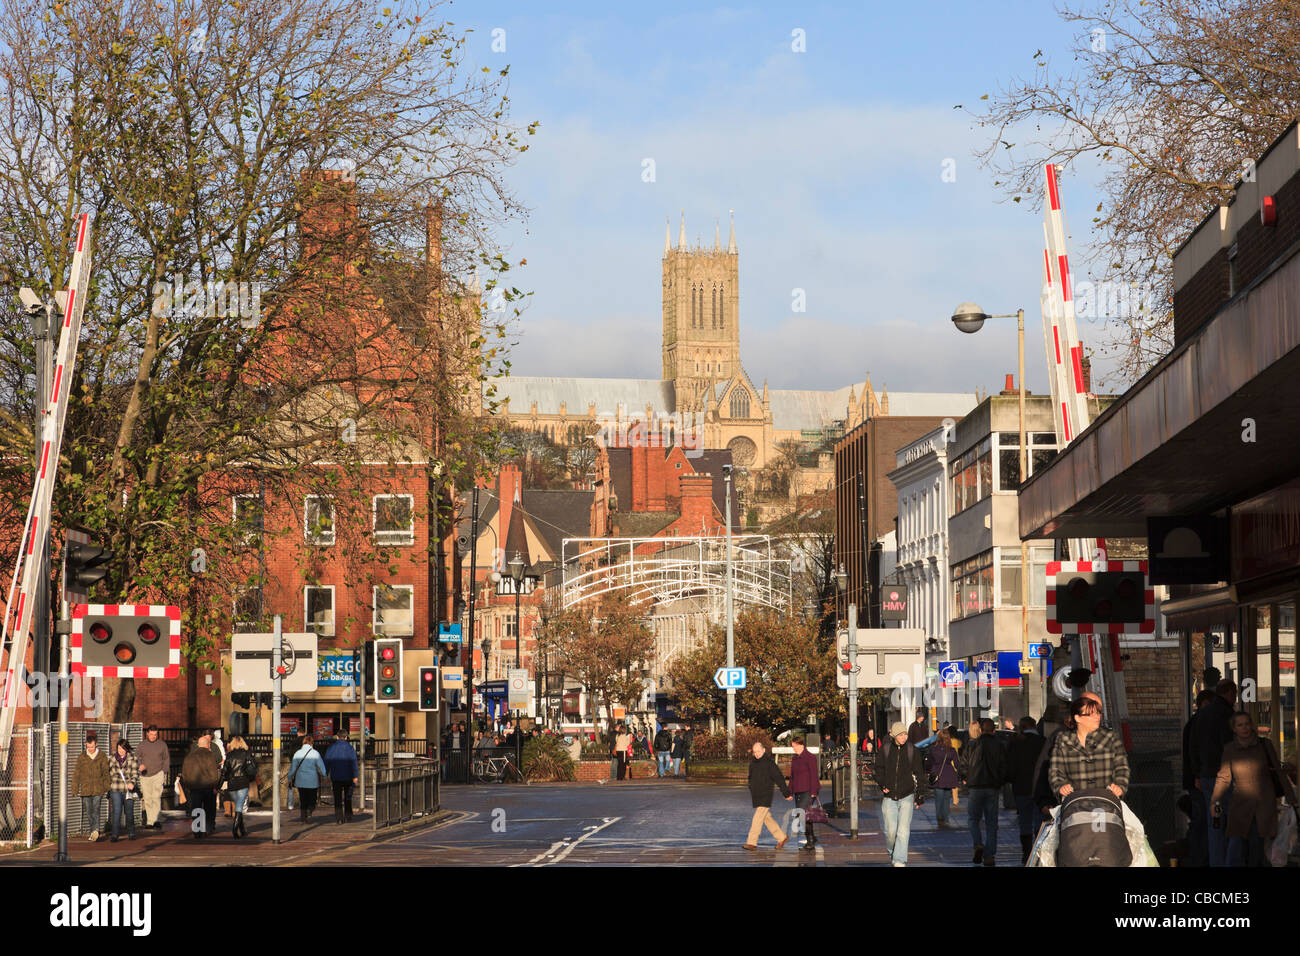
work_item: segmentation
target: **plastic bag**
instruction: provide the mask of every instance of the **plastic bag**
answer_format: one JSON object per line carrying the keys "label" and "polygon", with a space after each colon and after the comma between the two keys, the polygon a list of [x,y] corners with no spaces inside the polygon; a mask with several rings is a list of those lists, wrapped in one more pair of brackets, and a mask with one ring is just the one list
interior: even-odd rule
{"label": "plastic bag", "polygon": [[1269,848],[1269,863],[1275,867],[1287,867],[1289,854],[1295,848],[1297,836],[1296,814],[1294,808],[1283,805],[1279,810],[1277,833]]}
{"label": "plastic bag", "polygon": [[[1157,867],[1159,863],[1146,838],[1144,825],[1127,804],[1122,802],[1126,835],[1132,854],[1131,867]],[[1044,823],[1025,866],[1040,866],[1055,867],[1058,842],[1057,821],[1060,807],[1052,807],[1051,812],[1051,823]]]}

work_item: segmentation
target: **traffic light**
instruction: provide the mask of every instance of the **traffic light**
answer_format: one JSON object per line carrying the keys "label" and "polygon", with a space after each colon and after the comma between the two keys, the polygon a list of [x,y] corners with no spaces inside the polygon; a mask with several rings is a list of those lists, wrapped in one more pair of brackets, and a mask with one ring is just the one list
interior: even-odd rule
{"label": "traffic light", "polygon": [[[1080,562],[1081,567],[1063,563],[1055,573],[1055,583],[1049,598],[1047,628],[1050,633],[1112,633],[1151,629],[1154,623],[1144,568],[1138,568],[1139,562],[1122,562],[1136,566],[1130,570],[1093,570],[1094,563]],[[1112,568],[1122,563],[1110,562]]]}
{"label": "traffic light", "polygon": [[402,684],[402,653],[403,645],[401,639],[380,639],[375,641],[376,664],[375,669],[375,700],[381,703],[399,703],[403,701]]}
{"label": "traffic light", "polygon": [[107,565],[114,555],[99,545],[84,543],[72,543],[67,546],[65,589],[81,594],[87,593],[89,587],[101,581],[107,574]]}
{"label": "traffic light", "polygon": [[94,605],[76,604],[72,610],[71,664],[73,671],[108,677],[158,678],[179,676],[180,609],[176,606],[128,605]]}
{"label": "traffic light", "polygon": [[419,711],[437,711],[439,707],[438,668],[433,666],[422,666],[418,668],[419,684]]}

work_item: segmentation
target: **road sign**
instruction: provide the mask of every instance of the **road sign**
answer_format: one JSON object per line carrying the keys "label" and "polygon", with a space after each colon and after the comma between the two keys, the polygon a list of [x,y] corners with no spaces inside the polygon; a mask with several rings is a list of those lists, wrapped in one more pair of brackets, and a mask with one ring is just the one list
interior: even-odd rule
{"label": "road sign", "polygon": [[942,688],[960,688],[965,686],[967,667],[965,661],[941,661],[939,665],[939,672]]}
{"label": "road sign", "polygon": [[1050,582],[1046,593],[1047,607],[1046,627],[1050,634],[1149,634],[1155,632],[1155,592],[1146,579],[1147,561],[1073,561],[1068,562],[1049,562],[1045,570]]}
{"label": "road sign", "polygon": [[[232,692],[273,692],[274,680],[271,671],[271,659],[274,635],[270,633],[234,634],[231,639],[232,655]],[[292,659],[286,654],[283,662],[286,669],[282,682],[282,692],[313,693],[318,687],[317,635],[313,633],[282,633],[281,638],[293,651]]]}
{"label": "road sign", "polygon": [[176,606],[148,605],[97,605],[77,604],[72,607],[72,625],[70,641],[70,667],[72,672],[95,676],[144,679],[178,677],[180,668],[180,608]]}
{"label": "road sign", "polygon": [[745,668],[723,668],[716,670],[714,677],[715,685],[720,689],[744,689],[747,685]]}
{"label": "road sign", "polygon": [[980,661],[976,662],[975,669],[977,677],[977,686],[998,687],[999,677],[998,665],[997,661]]}
{"label": "road sign", "polygon": [[1051,644],[1030,644],[1028,647],[1029,652],[1028,657],[1032,659],[1050,659],[1053,655],[1053,649]]}
{"label": "road sign", "polygon": [[444,643],[463,643],[462,630],[460,622],[438,622],[438,634],[437,641]]}
{"label": "road sign", "polygon": [[[924,686],[926,632],[919,628],[892,628],[870,629],[858,628],[857,633],[857,686],[861,689]],[[846,629],[837,635],[837,658],[841,661],[847,660],[848,633]],[[841,665],[837,670],[837,686],[843,689],[849,686],[849,673]]]}
{"label": "road sign", "polygon": [[530,697],[528,689],[528,670],[524,668],[512,668],[508,670],[507,687],[508,706],[511,710],[527,708]]}

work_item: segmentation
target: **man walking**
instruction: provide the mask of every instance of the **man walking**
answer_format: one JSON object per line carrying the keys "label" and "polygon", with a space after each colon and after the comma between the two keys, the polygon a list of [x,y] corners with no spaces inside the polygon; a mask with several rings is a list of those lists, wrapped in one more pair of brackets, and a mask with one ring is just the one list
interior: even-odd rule
{"label": "man walking", "polygon": [[1191,810],[1189,816],[1187,839],[1188,851],[1187,865],[1195,867],[1208,867],[1208,826],[1209,814],[1204,793],[1197,784],[1199,775],[1196,749],[1192,745],[1193,728],[1201,709],[1215,697],[1215,693],[1207,688],[1200,691],[1195,702],[1195,711],[1183,729],[1182,759],[1183,769],[1183,786],[1189,797]]}
{"label": "man walking", "polygon": [[752,747],[752,757],[748,769],[748,782],[754,813],[744,848],[754,852],[757,848],[757,840],[764,824],[778,841],[776,847],[779,851],[788,841],[788,837],[772,817],[770,810],[773,797],[773,787],[778,787],[786,800],[792,799],[789,788],[772,755],[765,753],[765,746],[757,740]]}
{"label": "man walking", "polygon": [[1035,838],[1042,824],[1042,817],[1034,798],[1034,770],[1037,765],[1039,756],[1046,742],[1037,729],[1036,723],[1032,717],[1024,716],[1020,723],[1020,733],[1013,739],[1010,747],[1008,772],[1017,810],[1022,853],[1022,865],[1027,862]]}
{"label": "man walking", "polygon": [[876,753],[873,771],[875,779],[882,791],[882,820],[886,847],[893,867],[905,867],[907,858],[913,812],[922,805],[928,785],[920,751],[908,740],[909,728],[901,721],[895,721],[891,728],[891,739],[883,742]]}
{"label": "man walking", "polygon": [[794,796],[796,808],[804,811],[804,818],[803,822],[806,838],[803,849],[813,851],[817,843],[814,829],[807,816],[809,810],[819,791],[819,769],[817,757],[807,750],[803,736],[795,736],[792,741],[793,757],[791,763],[790,789]]}
{"label": "man walking", "polygon": [[152,724],[146,729],[145,738],[138,749],[139,768],[141,776],[141,793],[143,804],[144,826],[157,830],[161,830],[161,797],[170,763],[170,755],[166,743],[160,740],[158,728]]}
{"label": "man walking", "polygon": [[107,757],[97,746],[97,735],[95,731],[87,731],[85,741],[85,750],[77,759],[72,776],[73,795],[81,796],[84,824],[89,830],[89,842],[96,842],[100,836],[99,824],[103,801],[111,786],[111,778]]}
{"label": "man walking", "polygon": [[682,731],[680,729],[674,732],[671,753],[673,771],[673,775],[677,777],[681,776],[681,769],[684,757],[684,744]]}
{"label": "man walking", "polygon": [[695,735],[691,724],[687,723],[682,735],[682,750],[681,765],[684,772],[691,755],[691,751],[693,744],[693,740]]}
{"label": "man walking", "polygon": [[332,785],[337,824],[343,824],[352,821],[352,802],[353,790],[358,778],[358,763],[356,751],[348,741],[346,733],[341,727],[336,734],[336,738],[326,751],[324,760]]}
{"label": "man walking", "polygon": [[212,732],[204,729],[200,735],[195,746],[186,757],[182,766],[182,783],[190,805],[192,819],[195,810],[199,810],[197,819],[191,826],[196,839],[203,837],[216,830],[216,788],[221,778],[221,766],[216,752],[211,748]]}
{"label": "man walking", "polygon": [[[1197,776],[1195,783],[1207,807],[1208,866],[1222,867],[1227,865],[1227,849],[1226,830],[1213,826],[1213,806],[1210,799],[1221,764],[1225,745],[1234,737],[1229,724],[1236,702],[1236,685],[1231,681],[1220,681],[1214,689],[1214,696],[1197,712],[1191,731],[1191,744]],[[1231,800],[1231,792],[1222,797],[1224,820]]]}
{"label": "man walking", "polygon": [[654,748],[657,761],[657,771],[660,778],[666,777],[672,757],[671,753],[673,742],[672,734],[666,727],[662,727],[654,738]]}
{"label": "man walking", "polygon": [[928,721],[928,713],[925,707],[917,707],[915,711],[915,720],[907,729],[907,742],[915,746],[920,744],[931,736]]}
{"label": "man walking", "polygon": [[[968,811],[969,828],[974,848],[972,863],[995,867],[998,830],[998,796],[1006,777],[1006,756],[1002,746],[993,735],[984,733],[980,721],[976,720],[969,725],[970,741],[960,750],[959,767],[970,793]],[[985,832],[981,835],[981,818]]]}

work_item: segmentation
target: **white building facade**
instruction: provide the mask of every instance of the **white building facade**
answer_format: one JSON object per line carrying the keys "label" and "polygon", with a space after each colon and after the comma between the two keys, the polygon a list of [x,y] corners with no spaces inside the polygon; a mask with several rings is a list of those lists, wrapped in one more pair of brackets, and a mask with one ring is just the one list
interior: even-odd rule
{"label": "white building facade", "polygon": [[923,629],[927,638],[927,671],[945,658],[948,648],[949,602],[948,561],[948,462],[946,438],[951,429],[940,427],[898,450],[895,469],[887,475],[896,488],[898,507],[896,538],[896,566],[892,580],[908,586],[909,600],[906,627]]}

